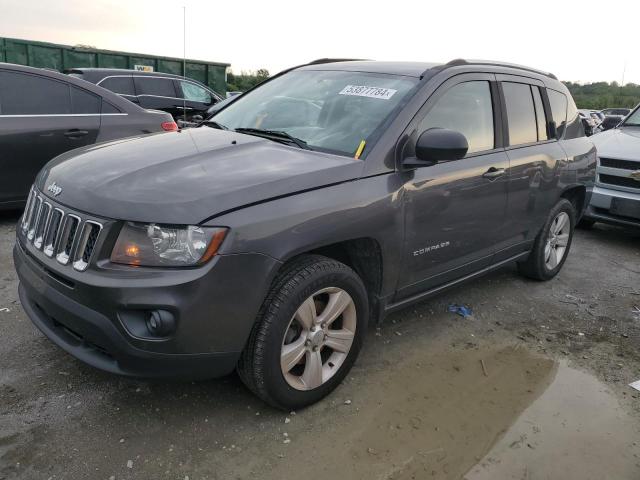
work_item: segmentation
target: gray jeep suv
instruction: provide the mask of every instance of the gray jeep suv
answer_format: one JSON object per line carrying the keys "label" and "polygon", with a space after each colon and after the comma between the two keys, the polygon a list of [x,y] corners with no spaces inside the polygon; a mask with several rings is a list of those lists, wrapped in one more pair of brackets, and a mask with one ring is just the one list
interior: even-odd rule
{"label": "gray jeep suv", "polygon": [[569,254],[574,226],[591,198],[597,152],[585,136],[571,94],[553,75],[514,65],[458,60],[443,64],[354,61],[309,64],[281,73],[229,104],[199,128],[103,144],[58,156],[39,173],[19,228],[14,253],[22,305],[37,327],[58,346],[90,365],[119,374],[149,377],[214,377],[237,370],[246,385],[269,404],[286,409],[302,407],[320,399],[337,386],[355,362],[370,321],[510,262],[517,262],[524,276],[548,281],[558,273]]}

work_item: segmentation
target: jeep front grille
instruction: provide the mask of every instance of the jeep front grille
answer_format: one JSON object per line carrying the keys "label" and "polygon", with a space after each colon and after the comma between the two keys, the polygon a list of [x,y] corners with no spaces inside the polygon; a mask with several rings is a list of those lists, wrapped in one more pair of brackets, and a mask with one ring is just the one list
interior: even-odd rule
{"label": "jeep front grille", "polygon": [[42,250],[45,256],[51,258],[55,257],[58,262],[63,265],[71,264],[75,270],[82,271],[86,270],[94,252],[97,241],[102,230],[102,224],[96,221],[83,218],[78,214],[71,212],[64,208],[54,205],[32,187],[27,201],[27,205],[22,218],[21,229],[27,240],[38,250]]}

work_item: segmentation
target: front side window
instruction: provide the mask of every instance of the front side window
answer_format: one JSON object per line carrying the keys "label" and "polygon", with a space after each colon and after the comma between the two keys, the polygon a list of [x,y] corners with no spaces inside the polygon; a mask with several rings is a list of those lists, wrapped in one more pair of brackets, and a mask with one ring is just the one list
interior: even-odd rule
{"label": "front side window", "polygon": [[402,76],[342,71],[296,70],[269,81],[256,89],[244,94],[211,119],[229,129],[246,128],[281,131],[306,143],[308,147],[351,156],[360,150],[366,155],[368,142],[373,142],[379,129],[398,105],[418,83],[418,78]]}
{"label": "front side window", "polygon": [[556,138],[561,138],[566,127],[567,109],[567,102],[565,94],[547,88],[547,92],[551,109],[552,117],[556,125]]}
{"label": "front side window", "polygon": [[422,132],[431,128],[445,128],[462,133],[467,139],[469,146],[468,153],[494,149],[494,119],[490,86],[488,81],[470,81],[453,86],[441,96],[429,111],[420,124],[418,131]]}
{"label": "front side window", "polygon": [[638,107],[634,112],[629,115],[622,124],[621,126],[628,126],[639,127],[640,125],[640,110]]}
{"label": "front side window", "polygon": [[507,82],[503,82],[502,85],[505,99],[509,137],[509,144],[513,146],[536,142],[538,138],[536,118],[531,88],[528,84]]}
{"label": "front side window", "polygon": [[5,71],[0,71],[0,111],[2,115],[38,115],[71,114],[70,88],[68,84],[36,75]]}
{"label": "front side window", "polygon": [[211,103],[211,96],[209,92],[205,89],[201,87],[190,82],[180,81],[180,85],[183,93],[183,98],[188,101],[193,101],[207,104]]}

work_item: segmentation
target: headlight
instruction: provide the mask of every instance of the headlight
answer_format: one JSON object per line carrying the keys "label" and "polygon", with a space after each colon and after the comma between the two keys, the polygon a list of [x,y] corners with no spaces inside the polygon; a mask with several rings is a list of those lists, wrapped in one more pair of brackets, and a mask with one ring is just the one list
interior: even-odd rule
{"label": "headlight", "polygon": [[227,232],[227,228],[190,226],[179,227],[127,222],[123,227],[117,240],[111,256],[111,262],[139,266],[190,266],[205,263],[216,254]]}

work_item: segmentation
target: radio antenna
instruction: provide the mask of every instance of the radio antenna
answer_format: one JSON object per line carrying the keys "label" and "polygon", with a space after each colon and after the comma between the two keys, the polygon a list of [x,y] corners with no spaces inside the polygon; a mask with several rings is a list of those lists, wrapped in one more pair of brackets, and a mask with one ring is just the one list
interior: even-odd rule
{"label": "radio antenna", "polygon": [[[186,81],[186,6],[183,6],[183,77]],[[186,108],[186,99],[184,89],[182,89],[183,99],[183,119],[185,123],[187,121]]]}

